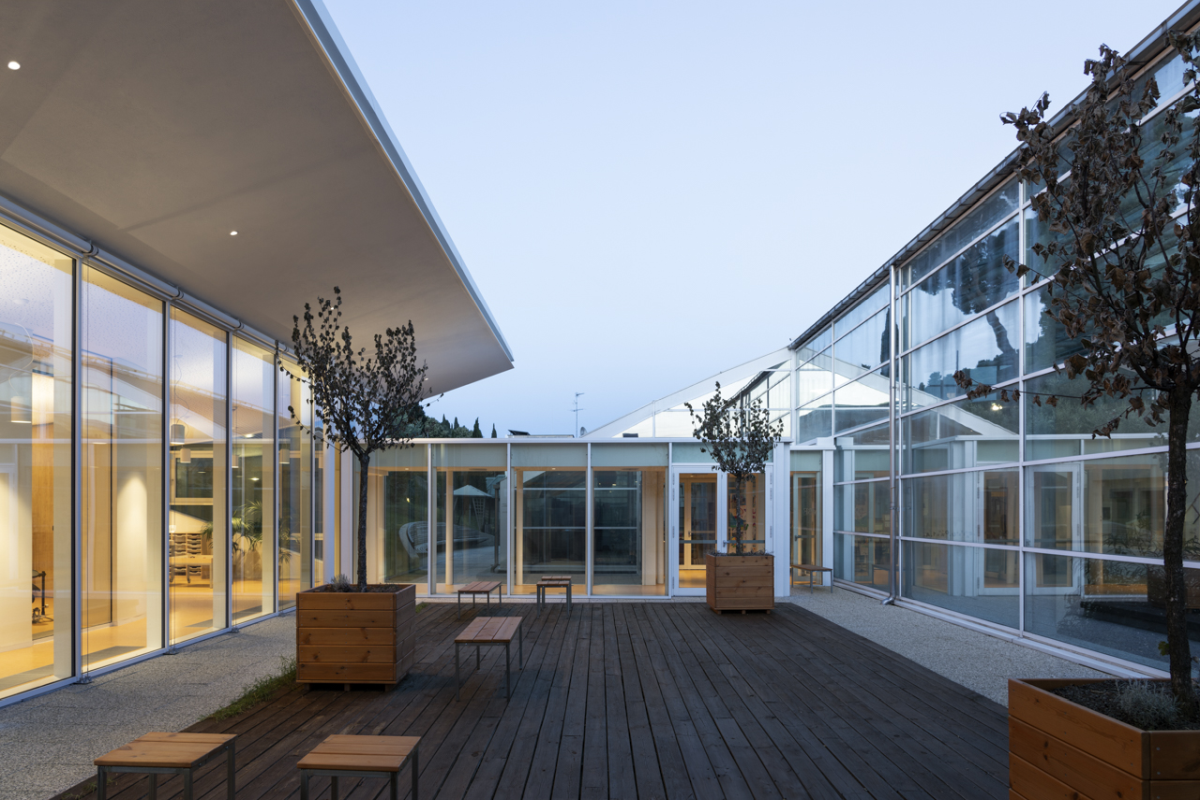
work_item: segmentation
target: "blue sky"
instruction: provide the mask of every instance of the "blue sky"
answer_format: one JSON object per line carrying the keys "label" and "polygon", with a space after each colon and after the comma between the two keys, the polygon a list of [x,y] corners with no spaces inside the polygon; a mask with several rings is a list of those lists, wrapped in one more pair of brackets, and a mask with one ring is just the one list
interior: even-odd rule
{"label": "blue sky", "polygon": [[590,429],[693,382],[787,344],[906,243],[1013,149],[1012,130],[999,124],[998,114],[1030,104],[1046,89],[1057,108],[1085,87],[1082,64],[1102,42],[1126,51],[1178,8],[1178,0],[1018,0],[1006,3],[926,2],[793,3],[623,2],[584,3],[324,0],[516,355],[515,370],[445,395],[430,413],[539,433],[571,432],[573,393],[582,390],[580,424]]}

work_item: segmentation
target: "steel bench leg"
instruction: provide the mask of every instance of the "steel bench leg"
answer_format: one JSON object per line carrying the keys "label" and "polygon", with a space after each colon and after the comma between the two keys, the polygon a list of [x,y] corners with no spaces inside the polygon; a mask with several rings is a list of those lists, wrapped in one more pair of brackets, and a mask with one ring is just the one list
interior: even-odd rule
{"label": "steel bench leg", "polygon": [[157,774],[151,773],[149,776],[149,785],[148,796],[149,800],[157,800]]}
{"label": "steel bench leg", "polygon": [[309,794],[310,786],[310,775],[307,770],[301,770],[301,784],[300,788],[301,800],[309,800],[310,792]]}
{"label": "steel bench leg", "polygon": [[184,784],[183,793],[184,800],[193,800],[193,772],[190,768],[183,772],[182,776]]}
{"label": "steel bench leg", "polygon": [[457,642],[455,645],[455,664],[456,686],[456,701],[459,700],[459,696],[461,683],[460,672],[460,657],[459,659],[460,651],[460,646]]}
{"label": "steel bench leg", "polygon": [[510,643],[505,641],[506,657],[506,688],[507,698],[511,700],[511,662]]}
{"label": "steel bench leg", "polygon": [[461,619],[461,591],[457,595],[456,619]]}
{"label": "steel bench leg", "polygon": [[331,778],[331,800],[338,800],[339,793],[338,776],[334,774]]}
{"label": "steel bench leg", "polygon": [[399,774],[398,771],[389,774],[389,778],[390,800],[399,800],[398,783]]}
{"label": "steel bench leg", "polygon": [[419,756],[419,743],[414,749],[412,753],[412,794],[413,800],[418,800],[418,778]]}
{"label": "steel bench leg", "polygon": [[476,649],[476,670],[478,671],[480,668],[481,650],[481,646],[477,644]]}
{"label": "steel bench leg", "polygon": [[523,669],[523,632],[519,626],[518,626],[517,630],[519,639],[519,668]]}
{"label": "steel bench leg", "polygon": [[227,747],[227,796],[228,800],[235,800],[235,776],[236,768],[234,744],[232,740]]}
{"label": "steel bench leg", "polygon": [[96,794],[97,800],[106,800],[107,790],[107,768],[100,765],[97,769],[97,775]]}

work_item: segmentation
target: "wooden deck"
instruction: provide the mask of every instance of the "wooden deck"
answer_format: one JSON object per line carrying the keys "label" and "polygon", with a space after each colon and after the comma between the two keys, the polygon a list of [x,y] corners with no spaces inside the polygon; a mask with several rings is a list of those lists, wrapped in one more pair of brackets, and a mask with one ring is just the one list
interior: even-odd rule
{"label": "wooden deck", "polygon": [[[780,604],[773,615],[717,616],[698,603],[577,603],[569,617],[560,603],[536,618],[532,604],[505,605],[499,614],[524,616],[526,664],[515,671],[512,702],[505,701],[503,650],[484,648],[482,669],[465,680],[460,703],[455,701],[453,639],[477,611],[456,622],[454,604],[434,604],[418,614],[418,660],[412,674],[394,690],[333,691],[296,689],[235,719],[193,725],[191,732],[236,733],[239,798],[298,798],[298,759],[330,733],[421,736],[420,789],[422,798],[843,798],[976,800],[1007,797],[1007,717],[997,704],[795,606]],[[225,798],[224,765],[202,767],[195,797]],[[109,789],[115,800],[137,800],[146,796],[146,778],[122,775]],[[343,798],[384,798],[385,782],[342,779]],[[175,777],[160,785],[159,797],[179,797],[182,783]],[[314,779],[315,798],[328,798],[328,779]],[[463,652],[464,673],[475,662]],[[410,785],[406,770],[400,780],[402,792]]]}

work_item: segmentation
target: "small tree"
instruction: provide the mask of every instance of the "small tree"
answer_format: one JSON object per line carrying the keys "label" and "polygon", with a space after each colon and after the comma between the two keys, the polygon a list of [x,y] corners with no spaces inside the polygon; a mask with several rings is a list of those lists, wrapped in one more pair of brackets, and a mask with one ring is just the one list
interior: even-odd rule
{"label": "small tree", "polygon": [[[1065,135],[1052,127],[1047,115],[1049,98],[1044,93],[1034,107],[1003,115],[1004,124],[1014,125],[1021,146],[1020,179],[1045,188],[1031,203],[1050,239],[1033,245],[1041,270],[1005,259],[1018,276],[1048,277],[1049,308],[1046,313],[1069,337],[1078,351],[1064,360],[1068,379],[1082,378],[1085,389],[1076,399],[1087,408],[1111,398],[1120,408],[1092,433],[1109,437],[1125,418],[1139,418],[1151,426],[1167,424],[1167,511],[1162,546],[1166,588],[1166,628],[1172,692],[1183,713],[1195,714],[1196,704],[1187,631],[1185,574],[1183,567],[1187,469],[1186,448],[1192,401],[1200,390],[1200,203],[1200,115],[1200,88],[1192,88],[1182,100],[1144,124],[1142,120],[1158,106],[1159,90],[1154,78],[1134,80],[1135,67],[1108,46],[1101,46],[1099,59],[1084,63],[1091,82]],[[1168,39],[1185,63],[1184,85],[1195,82],[1199,39],[1172,33]],[[959,372],[955,380],[976,398],[994,391]],[[1032,402],[1058,404],[1059,396],[1035,397]],[[1003,392],[1000,399],[1016,398],[1016,392]]]}
{"label": "small tree", "polygon": [[[303,329],[299,318],[294,317],[293,343],[297,361],[310,388],[315,412],[323,422],[323,428],[316,429],[316,434],[333,443],[339,452],[350,451],[360,466],[357,538],[357,585],[360,592],[367,587],[366,544],[368,469],[374,452],[411,446],[411,439],[406,435],[414,410],[419,410],[426,395],[424,384],[427,366],[417,361],[413,322],[374,336],[374,356],[367,356],[366,348],[354,349],[349,329],[341,323],[341,289],[334,287],[334,300],[319,298],[316,314],[306,302]],[[297,409],[289,407],[294,419],[299,420]]]}
{"label": "small tree", "polygon": [[734,508],[731,534],[737,555],[744,555],[743,540],[747,524],[742,514],[746,493],[746,485],[762,472],[773,448],[782,437],[782,421],[770,423],[769,414],[760,401],[755,401],[744,407],[735,406],[734,401],[722,399],[720,383],[716,382],[716,392],[703,403],[701,413],[697,413],[690,403],[684,403],[695,425],[693,436],[704,443],[702,451],[710,454],[719,470],[724,471],[733,482],[731,498]]}

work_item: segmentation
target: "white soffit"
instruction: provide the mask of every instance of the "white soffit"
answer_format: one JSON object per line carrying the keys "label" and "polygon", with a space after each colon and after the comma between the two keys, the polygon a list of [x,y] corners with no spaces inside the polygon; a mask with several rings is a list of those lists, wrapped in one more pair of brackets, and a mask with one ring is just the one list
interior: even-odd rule
{"label": "white soffit", "polygon": [[319,0],[208,0],[197,4],[152,0],[43,0],[0,7],[0,62],[17,61],[20,70],[0,69],[0,194],[282,342],[290,342],[293,315],[340,285],[348,312],[344,318],[363,345],[386,328],[413,321],[433,392],[446,391],[511,368],[512,355],[427,197]]}

